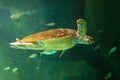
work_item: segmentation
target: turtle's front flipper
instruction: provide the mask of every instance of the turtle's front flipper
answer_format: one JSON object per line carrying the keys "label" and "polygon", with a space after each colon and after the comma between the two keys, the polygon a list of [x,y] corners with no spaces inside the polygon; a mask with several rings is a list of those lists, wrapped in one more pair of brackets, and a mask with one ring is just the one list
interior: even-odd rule
{"label": "turtle's front flipper", "polygon": [[78,33],[78,37],[79,35],[83,37],[86,35],[87,31],[87,27],[86,23],[83,19],[79,19],[77,20],[77,24],[78,30],[77,28]]}
{"label": "turtle's front flipper", "polygon": [[52,50],[46,50],[42,52],[41,55],[43,54],[47,55],[51,55],[56,53],[58,51]]}

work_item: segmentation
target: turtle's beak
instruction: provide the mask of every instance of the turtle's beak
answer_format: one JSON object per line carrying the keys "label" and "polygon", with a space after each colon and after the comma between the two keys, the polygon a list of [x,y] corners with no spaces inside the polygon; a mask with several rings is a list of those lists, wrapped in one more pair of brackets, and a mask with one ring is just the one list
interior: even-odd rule
{"label": "turtle's beak", "polygon": [[90,36],[86,35],[84,38],[84,40],[86,43],[87,44],[93,44],[95,42],[93,38]]}
{"label": "turtle's beak", "polygon": [[88,43],[91,44],[95,43],[95,42],[92,37],[91,39],[89,39]]}
{"label": "turtle's beak", "polygon": [[82,38],[81,37],[78,39],[78,43],[81,44],[93,44],[95,42],[93,38],[90,36],[87,35]]}

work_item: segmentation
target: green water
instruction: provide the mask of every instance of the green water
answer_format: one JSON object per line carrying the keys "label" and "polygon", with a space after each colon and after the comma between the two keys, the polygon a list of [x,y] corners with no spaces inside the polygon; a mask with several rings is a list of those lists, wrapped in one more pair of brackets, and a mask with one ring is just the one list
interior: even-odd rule
{"label": "green water", "polygon": [[[120,52],[119,48],[120,42],[119,37],[120,33],[119,32],[120,28],[119,19],[120,9],[119,11],[120,5],[120,1],[118,2],[107,1],[101,0],[71,0],[73,1],[67,0],[52,0],[54,1],[46,0],[19,0],[21,1],[15,0],[0,0],[0,80],[106,80],[104,79],[111,80],[120,80],[119,76],[120,68],[120,56],[119,52]],[[60,52],[56,54],[50,55],[49,56],[45,55],[39,56],[40,51],[24,50],[14,49],[10,48],[9,43],[15,41],[17,37],[18,38],[20,39],[27,35],[46,30],[50,29],[59,28],[70,28],[75,29],[77,28],[76,21],[76,20],[80,18],[85,19],[87,23],[88,29],[88,30],[87,34],[91,35],[95,40],[95,43],[91,45],[78,45],[71,49],[66,51],[61,58],[59,58]],[[108,56],[109,51],[114,47],[118,47],[117,48],[114,52],[109,55]],[[30,58],[31,54],[37,54],[37,56],[32,58]],[[50,24],[50,23],[54,23],[55,24]],[[48,26],[45,25],[47,24]]]}

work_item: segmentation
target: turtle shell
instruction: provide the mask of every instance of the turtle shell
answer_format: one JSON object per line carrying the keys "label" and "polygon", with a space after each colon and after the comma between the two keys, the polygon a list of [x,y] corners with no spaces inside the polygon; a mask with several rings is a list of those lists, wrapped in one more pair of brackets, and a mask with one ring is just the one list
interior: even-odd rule
{"label": "turtle shell", "polygon": [[41,32],[30,35],[29,35],[25,37],[21,40],[18,40],[18,42],[28,42],[33,43],[39,40],[43,40],[41,41],[46,40],[53,40],[61,38],[66,38],[74,36],[76,34],[76,30],[72,29],[67,29],[59,28],[61,29],[56,29],[48,30]]}

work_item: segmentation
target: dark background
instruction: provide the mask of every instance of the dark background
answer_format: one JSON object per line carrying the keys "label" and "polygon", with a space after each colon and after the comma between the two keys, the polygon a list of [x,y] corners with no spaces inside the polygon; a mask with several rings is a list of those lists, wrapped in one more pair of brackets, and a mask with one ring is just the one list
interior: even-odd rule
{"label": "dark background", "polygon": [[[55,80],[105,80],[106,75],[110,72],[112,73],[112,76],[110,80],[120,80],[119,74],[120,70],[120,49],[119,51],[120,45],[120,37],[119,39],[120,32],[119,23],[120,5],[120,1],[104,0],[49,0],[19,0],[21,1],[15,0],[0,0],[0,80]],[[78,18],[82,18],[86,20],[88,28],[88,33],[86,33],[90,35],[95,39],[95,43],[92,45],[78,45],[71,49],[67,51],[66,52],[61,58],[58,57],[60,53],[48,56],[44,55],[40,57],[39,57],[39,51],[25,50],[18,50],[10,48],[9,45],[10,42],[14,42],[16,38],[21,38],[29,34],[42,31],[44,30],[62,27],[63,28],[69,28],[76,29],[76,21]],[[17,19],[13,19],[9,16],[12,15],[16,13],[18,14],[21,12],[25,12],[28,11],[38,11],[32,14],[26,14],[21,16]],[[114,47],[115,46],[118,48],[115,52],[108,56],[108,53],[112,47]],[[30,54],[34,53],[38,54],[37,58],[31,59],[27,59]],[[45,26],[46,23],[50,22],[53,21],[57,24],[54,26]],[[11,72],[14,67],[18,67],[18,71],[15,73]],[[100,45],[100,47],[97,51],[93,49],[98,45]],[[5,70],[3,69],[7,66],[11,67],[11,69],[9,70]],[[98,31],[103,30],[103,33]],[[35,68],[37,67],[38,69]]]}

